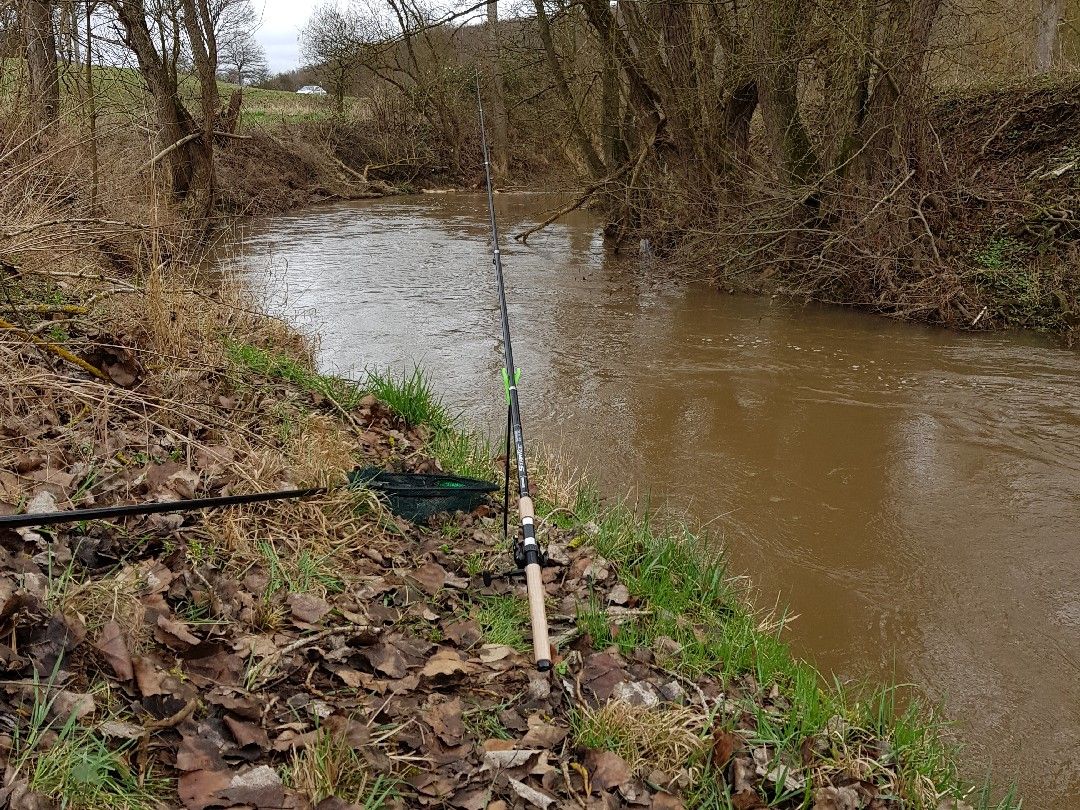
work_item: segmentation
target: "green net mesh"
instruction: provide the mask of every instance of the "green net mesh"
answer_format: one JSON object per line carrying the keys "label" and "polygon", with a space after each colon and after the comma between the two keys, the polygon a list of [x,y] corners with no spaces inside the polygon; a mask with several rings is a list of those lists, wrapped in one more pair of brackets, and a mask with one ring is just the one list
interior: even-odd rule
{"label": "green net mesh", "polygon": [[376,492],[384,499],[392,513],[416,523],[425,523],[434,515],[441,512],[471,511],[484,502],[489,494],[497,490],[496,484],[478,479],[459,476],[388,472],[380,468],[368,466],[354,471],[349,475],[350,484],[364,486]]}

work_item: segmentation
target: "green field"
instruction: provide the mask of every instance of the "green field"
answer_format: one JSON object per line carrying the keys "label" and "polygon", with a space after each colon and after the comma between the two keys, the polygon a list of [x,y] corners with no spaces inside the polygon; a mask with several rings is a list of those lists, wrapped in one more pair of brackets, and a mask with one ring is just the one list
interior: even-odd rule
{"label": "green field", "polygon": [[[243,89],[243,104],[241,112],[241,127],[263,124],[293,123],[325,119],[333,115],[333,99],[329,96],[303,95],[287,91],[262,89],[249,87]],[[99,66],[92,69],[95,101],[98,113],[105,115],[131,115],[148,108],[145,85],[136,69],[125,67]],[[61,67],[61,102],[67,114],[78,114],[87,110],[85,75],[81,69]],[[26,99],[25,71],[21,59],[0,59],[0,92],[8,103],[20,104]],[[198,103],[198,84],[193,76],[185,76],[180,83],[180,93],[189,109],[196,114]],[[219,85],[222,104],[226,104],[231,94],[239,89],[239,85],[221,81]],[[356,111],[360,105],[359,99],[346,98],[346,114]]]}

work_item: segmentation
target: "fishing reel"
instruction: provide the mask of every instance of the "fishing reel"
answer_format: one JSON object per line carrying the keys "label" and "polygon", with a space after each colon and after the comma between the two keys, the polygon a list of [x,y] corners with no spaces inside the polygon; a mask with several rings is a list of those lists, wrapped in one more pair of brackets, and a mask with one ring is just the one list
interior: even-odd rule
{"label": "fishing reel", "polygon": [[[525,548],[523,540],[518,538],[513,541],[511,552],[515,568],[504,572],[484,571],[482,576],[485,587],[489,587],[495,579],[503,579],[512,580],[516,578],[524,578],[526,565]],[[550,560],[545,550],[542,548],[538,551],[540,568],[560,567],[560,564]]]}

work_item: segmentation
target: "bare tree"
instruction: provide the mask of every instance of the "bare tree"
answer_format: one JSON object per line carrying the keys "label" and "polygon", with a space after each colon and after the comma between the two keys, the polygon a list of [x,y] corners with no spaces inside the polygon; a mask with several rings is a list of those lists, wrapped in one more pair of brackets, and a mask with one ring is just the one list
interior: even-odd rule
{"label": "bare tree", "polygon": [[52,0],[20,0],[20,19],[25,45],[25,55],[29,80],[31,103],[38,126],[44,130],[56,123],[59,111],[59,91],[56,35],[54,28]]}
{"label": "bare tree", "polygon": [[[583,159],[592,177],[598,179],[605,174],[605,167],[580,117],[568,79],[557,51],[543,0],[534,0],[537,28],[544,50],[546,63],[568,119],[571,132]],[[605,92],[611,91],[611,87],[605,86]]]}
{"label": "bare tree", "polygon": [[242,86],[267,74],[267,64],[266,53],[255,37],[255,32],[261,24],[261,19],[250,0],[215,0],[215,21],[214,26],[219,49],[220,64],[229,69],[229,78]]}
{"label": "bare tree", "polygon": [[221,64],[228,67],[227,75],[230,81],[234,81],[242,87],[265,79],[268,71],[267,60],[265,50],[250,31],[242,30],[225,40],[221,46]]}
{"label": "bare tree", "polygon": [[487,14],[486,21],[485,51],[484,59],[489,106],[487,118],[490,129],[492,167],[496,179],[507,177],[509,170],[509,156],[507,114],[500,65],[498,0],[488,0],[486,10]]}
{"label": "bare tree", "polygon": [[[186,26],[179,8],[162,5],[147,6],[144,0],[108,0],[120,26],[123,43],[136,57],[140,74],[145,82],[153,104],[158,127],[158,140],[161,150],[151,162],[165,165],[170,192],[179,201],[184,202],[189,212],[198,217],[208,215],[213,202],[212,138],[205,137],[213,122],[200,126],[183,102],[179,90],[178,74],[184,43],[182,31]],[[204,115],[209,105],[207,101],[216,98],[216,76],[211,74],[213,88],[204,88],[201,97]]]}
{"label": "bare tree", "polygon": [[317,5],[300,35],[301,54],[306,63],[320,75],[322,82],[328,85],[335,102],[335,109],[340,116],[344,111],[344,99],[357,74],[366,44],[366,27],[360,15],[351,7],[343,10],[332,4]]}
{"label": "bare tree", "polygon": [[1036,35],[1034,69],[1037,74],[1047,73],[1053,65],[1057,47],[1059,27],[1064,14],[1064,0],[1039,0],[1039,7],[1036,22]]}

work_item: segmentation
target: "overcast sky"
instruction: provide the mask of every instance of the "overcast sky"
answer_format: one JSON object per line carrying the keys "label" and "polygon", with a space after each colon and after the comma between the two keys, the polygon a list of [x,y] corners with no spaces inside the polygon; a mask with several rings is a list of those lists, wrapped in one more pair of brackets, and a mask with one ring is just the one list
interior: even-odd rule
{"label": "overcast sky", "polygon": [[[262,13],[262,25],[257,34],[257,39],[265,48],[271,73],[284,72],[300,66],[298,35],[308,19],[312,10],[316,4],[316,0],[252,0],[255,9]],[[448,13],[456,5],[455,0],[424,0],[423,7],[437,18]],[[500,13],[505,17],[521,13],[519,0],[500,0]],[[387,14],[385,1],[381,0],[368,0],[362,4],[372,14]],[[348,0],[336,0],[341,6]]]}
{"label": "overcast sky", "polygon": [[266,51],[271,72],[275,73],[290,70],[299,65],[299,52],[298,35],[300,30],[306,22],[314,3],[302,0],[254,0],[255,9],[262,7],[263,24],[256,36]]}

